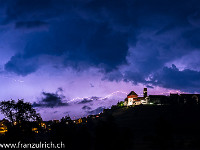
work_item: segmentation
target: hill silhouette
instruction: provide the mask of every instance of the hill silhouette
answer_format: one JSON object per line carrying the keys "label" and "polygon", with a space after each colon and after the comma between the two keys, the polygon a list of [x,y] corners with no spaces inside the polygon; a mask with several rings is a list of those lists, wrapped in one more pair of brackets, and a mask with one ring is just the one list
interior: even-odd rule
{"label": "hill silhouette", "polygon": [[129,142],[129,148],[138,149],[196,149],[200,148],[198,143],[200,140],[199,134],[200,132],[200,109],[198,105],[189,106],[187,105],[177,105],[175,106],[171,105],[142,105],[128,108],[124,107],[118,108],[111,110],[109,110],[103,115],[108,116],[112,116],[113,121],[118,130],[127,134],[129,136],[124,138],[126,139],[125,143]]}
{"label": "hill silhouette", "polygon": [[176,149],[193,150],[198,150],[200,147],[199,143],[200,139],[200,116],[200,109],[199,105],[140,105],[132,107],[124,107],[114,106],[109,109],[104,109],[103,113],[89,116],[86,118],[82,118],[81,122],[71,120],[68,116],[68,123],[66,123],[64,118],[60,123],[56,122],[51,122],[50,130],[47,131],[43,130],[36,134],[27,130],[21,130],[24,132],[17,132],[20,130],[11,130],[3,136],[0,137],[0,142],[17,142],[19,141],[27,143],[34,142],[51,142],[58,143],[62,141],[65,145],[65,149],[70,150],[82,149],[85,150],[108,150],[113,149],[118,150],[128,150],[132,149],[141,150],[172,150]]}

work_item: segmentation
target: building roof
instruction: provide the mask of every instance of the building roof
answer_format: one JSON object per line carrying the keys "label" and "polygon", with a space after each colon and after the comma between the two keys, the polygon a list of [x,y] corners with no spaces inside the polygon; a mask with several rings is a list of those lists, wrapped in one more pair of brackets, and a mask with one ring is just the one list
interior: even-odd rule
{"label": "building roof", "polygon": [[126,96],[134,95],[139,96],[133,91],[132,91]]}

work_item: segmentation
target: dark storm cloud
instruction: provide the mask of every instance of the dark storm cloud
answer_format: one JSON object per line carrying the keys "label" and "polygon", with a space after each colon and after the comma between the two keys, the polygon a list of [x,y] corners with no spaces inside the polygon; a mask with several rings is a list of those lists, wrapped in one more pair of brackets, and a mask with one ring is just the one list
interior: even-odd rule
{"label": "dark storm cloud", "polygon": [[[2,23],[5,24],[11,23],[18,20],[23,20],[40,19],[44,19],[51,18],[57,14],[56,10],[53,8],[54,3],[55,4],[53,0],[41,0],[43,1],[37,0],[29,0],[31,1],[23,0],[18,0],[14,1],[7,1],[7,8],[5,13],[6,15],[6,17]],[[60,4],[59,6],[61,6]],[[52,10],[54,9],[54,11]],[[59,2],[58,3],[59,5]]]}
{"label": "dark storm cloud", "polygon": [[98,100],[99,98],[100,97],[93,96],[92,97],[88,99],[89,98],[86,98],[79,102],[78,104],[82,104],[89,103],[95,100]]}
{"label": "dark storm cloud", "polygon": [[51,107],[51,108],[55,107],[64,106],[68,106],[68,103],[63,103],[63,101],[65,97],[65,95],[64,97],[61,93],[60,95],[59,92],[62,92],[62,88],[59,88],[57,92],[55,93],[42,92],[42,96],[43,96],[41,100],[37,103],[35,102],[33,103],[33,107]]}
{"label": "dark storm cloud", "polygon": [[88,114],[93,115],[100,113],[106,108],[103,107],[99,107],[93,110],[89,111],[88,110]]}
{"label": "dark storm cloud", "polygon": [[[116,33],[112,29],[108,29],[107,25],[98,25],[90,28],[91,24],[87,25],[83,20],[83,23],[69,25],[67,30],[66,27],[67,23],[66,22],[59,26],[54,28],[51,33],[42,33],[44,34],[39,33],[39,38],[37,35],[32,37],[30,42],[29,40],[23,54],[24,62],[26,62],[26,58],[31,58],[40,55],[47,55],[62,56],[64,57],[63,64],[65,66],[70,66],[76,68],[81,68],[76,66],[81,63],[81,67],[82,66],[86,65],[99,67],[105,69],[105,71],[110,71],[117,68],[120,65],[126,63],[125,58],[128,50],[127,43],[127,37],[122,33]],[[19,53],[13,57],[18,57]],[[93,32],[90,36],[89,32]],[[12,63],[11,59],[8,63]],[[19,74],[21,72],[15,72]],[[105,30],[108,32],[103,32]],[[17,68],[21,66],[16,66]]]}
{"label": "dark storm cloud", "polygon": [[29,58],[26,58],[20,54],[18,54],[16,55],[12,57],[11,57],[10,61],[5,64],[5,68],[7,71],[16,73],[20,75],[25,76],[28,74],[35,72],[37,69],[38,68],[37,59],[33,58],[27,59]]}
{"label": "dark storm cloud", "polygon": [[[23,28],[23,30],[29,30],[39,28],[47,23],[47,30],[41,30],[26,35],[27,37],[25,41],[26,46],[21,54],[17,54],[10,59],[5,66],[5,69],[10,72],[14,72],[20,75],[27,75],[36,71],[42,64],[35,65],[35,58],[45,55],[60,56],[62,66],[67,67],[71,67],[78,70],[94,67],[100,68],[105,75],[104,79],[112,81],[130,81],[136,84],[141,83],[151,87],[159,84],[152,80],[160,73],[159,80],[165,80],[164,75],[166,72],[166,63],[170,62],[187,55],[192,51],[200,49],[199,32],[200,34],[200,7],[199,9],[200,2],[196,0],[189,1],[185,0],[135,0],[131,1],[117,0],[89,0],[85,1],[75,0],[43,0],[45,1],[34,0],[28,1],[24,0],[8,1],[5,13],[7,15],[3,20],[2,24],[12,24]],[[160,84],[158,86],[176,88],[181,88],[179,81],[174,80],[174,85]],[[188,75],[180,76],[184,73],[179,71],[178,75],[188,81],[188,86],[192,86]],[[185,72],[193,74],[192,70]],[[173,80],[170,75],[167,79]]]}
{"label": "dark storm cloud", "polygon": [[173,88],[180,89],[191,92],[197,91],[195,92],[200,92],[199,86],[200,80],[200,73],[199,71],[195,71],[188,69],[187,69],[180,71],[173,63],[172,67],[164,67],[162,71],[158,72],[153,78],[152,80],[156,86],[157,85],[162,86],[168,88]]}
{"label": "dark storm cloud", "polygon": [[85,110],[90,110],[92,108],[88,106],[83,106],[82,109]]}
{"label": "dark storm cloud", "polygon": [[23,29],[21,28],[25,29],[23,28],[27,29],[34,28],[45,27],[49,24],[48,23],[37,20],[33,20],[35,21],[25,21],[27,22],[24,21],[16,22],[15,27],[18,28]]}
{"label": "dark storm cloud", "polygon": [[153,90],[154,87],[149,85],[145,86],[148,88],[152,88]]}
{"label": "dark storm cloud", "polygon": [[[187,70],[172,72],[167,76],[168,72],[165,65],[167,63],[188,55],[193,51],[198,50],[198,52],[200,47],[199,42],[199,33],[200,31],[199,26],[200,18],[198,18],[199,14],[199,10],[198,6],[200,2],[194,0],[190,3],[187,1],[173,1],[143,0],[141,1],[135,1],[134,5],[139,7],[135,9],[135,13],[139,15],[136,18],[136,26],[135,30],[136,36],[136,44],[129,42],[131,48],[129,51],[129,54],[127,58],[129,65],[124,72],[115,72],[107,74],[105,78],[106,78],[112,81],[114,80],[118,81],[122,80],[127,82],[130,81],[135,84],[141,83],[152,88],[154,86],[158,85],[162,87],[176,89],[180,89],[184,91],[191,91],[189,92],[199,91],[196,83],[198,77],[199,71]],[[197,78],[191,78],[195,73]],[[185,80],[184,87],[182,84],[184,83],[179,80]],[[129,38],[130,42],[133,39]],[[154,81],[158,78],[157,82]],[[175,77],[173,73],[177,75]]]}
{"label": "dark storm cloud", "polygon": [[[110,24],[110,19],[105,17],[108,15],[102,13],[100,8],[99,12],[94,10],[91,6],[93,2],[87,1],[47,1],[33,1],[29,2],[21,0],[8,4],[5,20],[10,20],[6,22],[14,23],[17,28],[24,28],[24,30],[34,28],[39,28],[44,25],[46,25],[48,19],[48,24],[49,32],[44,31],[35,33],[28,37],[26,46],[22,54],[25,63],[27,58],[36,57],[40,55],[49,55],[64,56],[63,65],[66,66],[70,66],[76,68],[80,68],[79,64],[88,66],[96,66],[102,68],[106,71],[110,71],[117,68],[120,65],[126,63],[126,59],[125,58],[128,51],[128,34],[117,30]],[[19,70],[20,66],[15,65],[8,70],[6,67],[7,71],[12,71],[22,75],[32,73],[31,71]],[[6,65],[11,63],[14,64],[12,58]],[[18,60],[19,54],[16,54],[14,57]],[[99,17],[94,17],[99,13]],[[31,64],[35,64],[33,60]],[[98,5],[99,2],[94,2]],[[103,6],[96,6],[103,8]],[[110,3],[108,7],[111,7]]]}
{"label": "dark storm cloud", "polygon": [[92,100],[88,99],[90,100],[86,99],[83,100],[77,104],[83,104],[92,102]]}

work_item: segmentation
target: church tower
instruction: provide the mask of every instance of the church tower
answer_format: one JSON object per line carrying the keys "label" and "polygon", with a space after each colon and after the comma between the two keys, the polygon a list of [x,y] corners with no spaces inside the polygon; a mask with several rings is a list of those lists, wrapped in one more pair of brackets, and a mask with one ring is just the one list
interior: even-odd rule
{"label": "church tower", "polygon": [[147,96],[147,88],[144,88],[143,93],[144,98],[148,97]]}

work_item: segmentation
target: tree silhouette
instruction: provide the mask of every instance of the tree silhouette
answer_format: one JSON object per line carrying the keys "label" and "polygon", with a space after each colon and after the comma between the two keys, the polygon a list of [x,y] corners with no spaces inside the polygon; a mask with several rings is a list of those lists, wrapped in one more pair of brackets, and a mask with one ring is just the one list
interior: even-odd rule
{"label": "tree silhouette", "polygon": [[13,123],[15,119],[15,107],[14,109],[15,105],[15,101],[13,100],[9,100],[11,101],[2,101],[0,104],[1,104],[0,109],[1,112]]}
{"label": "tree silhouette", "polygon": [[120,107],[124,106],[124,102],[122,101],[121,101],[117,103],[117,106]]}
{"label": "tree silhouette", "polygon": [[0,111],[10,120],[13,125],[15,121],[18,123],[22,123],[28,121],[37,121],[41,120],[40,114],[36,113],[35,109],[34,109],[30,103],[22,101],[24,100],[23,99],[19,100],[18,100],[17,104],[14,100],[6,101],[2,101],[0,104]]}
{"label": "tree silhouette", "polygon": [[66,117],[62,117],[61,122],[61,123],[68,124],[72,124],[72,120],[71,120],[70,116],[64,116]]}

